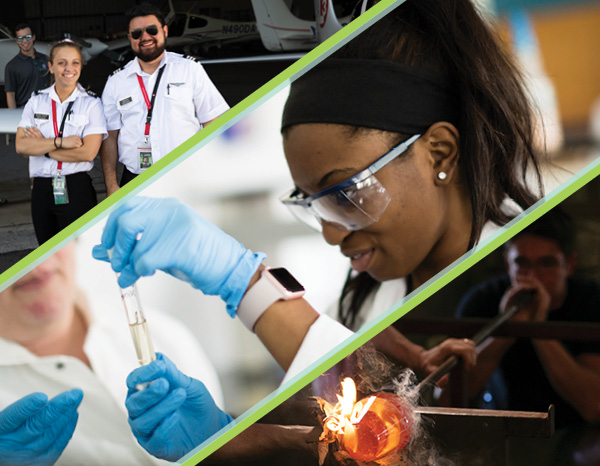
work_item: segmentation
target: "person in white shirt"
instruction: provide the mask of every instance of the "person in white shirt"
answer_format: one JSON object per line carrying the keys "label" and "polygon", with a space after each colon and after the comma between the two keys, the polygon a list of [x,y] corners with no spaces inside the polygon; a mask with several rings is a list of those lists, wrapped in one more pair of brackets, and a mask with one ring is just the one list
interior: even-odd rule
{"label": "person in white shirt", "polygon": [[[139,365],[123,311],[97,301],[87,300],[76,284],[75,245],[72,243],[56,253],[24,277],[0,293],[0,417],[0,466],[44,465],[73,466],[84,464],[95,466],[119,465],[124,466],[144,465],[153,466],[170,464],[145,453],[131,433],[125,403],[127,392],[126,379],[128,374]],[[156,350],[167,354],[181,367],[202,381],[218,404],[222,405],[221,387],[214,369],[192,334],[180,323],[163,313],[146,311]]]}
{"label": "person in white shirt", "polygon": [[[229,107],[200,64],[192,58],[165,51],[168,30],[161,11],[149,4],[141,4],[128,11],[128,34],[132,50],[137,57],[110,76],[106,84],[102,97],[109,135],[102,145],[101,155],[107,193],[111,194],[195,134],[202,128],[226,111]],[[124,171],[119,184],[116,175],[117,160],[124,164]]]}
{"label": "person in white shirt", "polygon": [[39,245],[43,243],[89,210],[97,204],[96,193],[88,172],[92,169],[102,141],[107,134],[105,120],[100,99],[91,92],[87,92],[78,82],[83,64],[83,58],[80,47],[71,41],[64,40],[51,49],[48,66],[55,82],[51,87],[35,92],[25,106],[16,137],[16,151],[29,158],[29,174],[33,181],[31,209],[34,228]]}

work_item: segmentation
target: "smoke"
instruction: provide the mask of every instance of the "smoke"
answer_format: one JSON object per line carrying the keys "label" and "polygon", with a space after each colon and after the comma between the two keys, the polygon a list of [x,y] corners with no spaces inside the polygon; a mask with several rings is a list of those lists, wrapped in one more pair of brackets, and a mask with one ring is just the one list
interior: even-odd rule
{"label": "smoke", "polygon": [[[456,466],[455,462],[448,458],[444,457],[428,432],[431,427],[430,422],[422,418],[416,411],[420,397],[414,372],[409,369],[402,369],[377,352],[372,345],[367,344],[360,348],[339,364],[337,370],[332,370],[326,377],[334,375],[337,380],[337,390],[339,390],[339,383],[343,378],[336,372],[340,372],[355,379],[359,399],[374,393],[383,391],[395,393],[410,405],[413,423],[411,438],[406,447],[400,452],[369,464],[377,464],[381,466]],[[355,463],[362,466],[360,462]]]}

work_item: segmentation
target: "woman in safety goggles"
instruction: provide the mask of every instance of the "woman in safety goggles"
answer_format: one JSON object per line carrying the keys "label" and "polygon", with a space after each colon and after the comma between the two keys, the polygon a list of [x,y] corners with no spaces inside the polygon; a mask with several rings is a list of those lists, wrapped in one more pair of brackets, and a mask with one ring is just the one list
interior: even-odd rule
{"label": "woman in safety goggles", "polygon": [[[531,111],[517,71],[469,0],[408,0],[292,84],[284,112],[282,127],[285,154],[296,187],[281,199],[302,220],[321,230],[325,241],[337,246],[353,265],[340,300],[338,318],[354,330],[386,310],[462,256],[484,236],[510,220],[519,211],[532,205],[540,196],[524,182],[527,169],[541,187],[538,158],[533,149],[533,127]],[[231,316],[237,316],[256,333],[290,377],[347,338],[352,333],[327,316],[318,314],[302,297],[301,287],[286,270],[271,271],[262,265],[264,254],[251,251],[177,201],[137,198],[113,212],[93,256],[108,261],[107,250],[114,247],[111,263],[123,288],[139,278],[163,269],[208,294],[221,295]],[[412,343],[391,327],[375,338],[379,350],[419,372],[428,373],[450,354],[461,354],[469,366],[475,360],[473,342],[451,339],[428,351]]]}

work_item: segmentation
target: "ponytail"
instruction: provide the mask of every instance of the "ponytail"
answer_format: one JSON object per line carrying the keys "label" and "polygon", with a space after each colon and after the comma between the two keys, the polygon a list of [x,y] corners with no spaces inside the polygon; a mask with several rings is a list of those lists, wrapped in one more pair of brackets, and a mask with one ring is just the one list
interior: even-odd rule
{"label": "ponytail", "polygon": [[[502,47],[491,28],[485,23],[470,0],[408,0],[339,50],[333,57],[384,60],[421,67],[436,73],[453,88],[458,99],[459,113],[457,128],[459,132],[459,166],[470,200],[472,219],[469,249],[477,243],[485,223],[489,220],[501,226],[511,220],[512,216],[502,208],[504,202],[508,197],[523,209],[530,207],[542,194],[542,182],[540,170],[540,156],[534,151],[534,118],[519,70]],[[365,273],[348,276],[339,305],[340,318],[347,325],[352,325],[366,297],[378,286],[378,282]],[[525,178],[530,168],[534,173],[537,192],[531,190]],[[349,307],[341,304],[349,299]]]}

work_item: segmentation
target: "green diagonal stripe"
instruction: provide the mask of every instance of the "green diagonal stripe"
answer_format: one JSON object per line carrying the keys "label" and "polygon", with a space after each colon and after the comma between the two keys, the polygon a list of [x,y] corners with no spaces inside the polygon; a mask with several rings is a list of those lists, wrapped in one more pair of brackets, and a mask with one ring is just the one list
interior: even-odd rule
{"label": "green diagonal stripe", "polygon": [[364,344],[405,314],[499,247],[519,232],[600,174],[600,158],[575,175],[502,228],[424,284],[383,314],[372,321],[337,347],[319,359],[300,374],[278,389],[203,443],[197,448],[174,464],[186,466],[193,466],[208,456],[316,378],[325,372],[332,366]]}
{"label": "green diagonal stripe", "polygon": [[175,149],[122,188],[95,207],[0,275],[0,292],[30,271],[59,249],[94,225],[127,200],[142,190],[155,180],[195,153],[202,147],[229,128],[283,88],[334,52],[358,34],[406,0],[383,0],[333,36],[308,53],[234,107],[221,116],[214,122]]}

